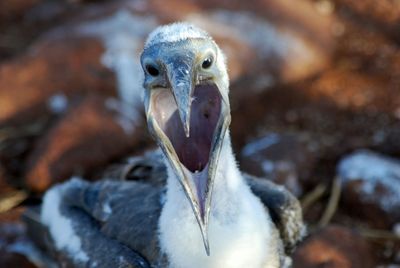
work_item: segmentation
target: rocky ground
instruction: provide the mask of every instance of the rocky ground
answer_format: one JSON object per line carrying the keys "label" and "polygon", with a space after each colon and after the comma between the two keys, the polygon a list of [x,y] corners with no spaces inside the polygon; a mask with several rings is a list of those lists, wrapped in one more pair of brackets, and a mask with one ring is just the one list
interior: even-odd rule
{"label": "rocky ground", "polygon": [[20,217],[26,206],[39,203],[42,193],[53,184],[67,179],[72,175],[80,175],[93,180],[107,167],[154,146],[146,131],[140,101],[140,69],[138,59],[146,34],[159,24],[179,20],[188,20],[210,31],[227,55],[231,80],[232,128],[233,143],[242,170],[285,184],[301,200],[309,228],[309,236],[294,253],[294,267],[400,267],[400,31],[400,2],[396,0],[328,0],[184,1],[138,0],[121,1],[81,0],[16,0],[0,2],[0,267],[36,267],[33,260],[29,260],[22,255],[32,247]]}

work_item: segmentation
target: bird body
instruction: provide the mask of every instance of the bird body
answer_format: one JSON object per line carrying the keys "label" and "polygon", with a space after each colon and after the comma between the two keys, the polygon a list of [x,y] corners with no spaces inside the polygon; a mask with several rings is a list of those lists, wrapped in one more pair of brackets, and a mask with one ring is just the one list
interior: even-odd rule
{"label": "bird body", "polygon": [[[304,229],[299,201],[284,189],[270,182],[255,179],[240,172],[234,157],[228,128],[230,123],[229,82],[224,55],[212,38],[204,31],[184,22],[158,27],[148,38],[141,56],[141,62],[145,75],[143,85],[145,90],[144,101],[148,127],[162,153],[146,155],[136,160],[132,167],[139,168],[144,165],[148,171],[136,177],[143,182],[100,181],[92,183],[76,179],[55,187],[46,194],[42,207],[40,223],[45,230],[43,236],[49,250],[64,266],[79,267],[133,267],[137,268],[158,267],[183,268],[193,267],[212,268],[270,268],[287,267],[286,253],[303,237]],[[32,227],[36,217],[31,217],[29,222]],[[146,177],[156,178],[156,184]],[[65,225],[68,232],[59,229]]]}

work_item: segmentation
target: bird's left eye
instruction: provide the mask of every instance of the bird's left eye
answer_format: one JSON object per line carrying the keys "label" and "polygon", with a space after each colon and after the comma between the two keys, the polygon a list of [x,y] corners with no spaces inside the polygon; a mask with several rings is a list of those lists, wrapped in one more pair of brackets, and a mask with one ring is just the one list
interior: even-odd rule
{"label": "bird's left eye", "polygon": [[202,68],[205,69],[209,68],[212,64],[213,61],[211,57],[206,57],[208,58],[205,58],[202,64]]}

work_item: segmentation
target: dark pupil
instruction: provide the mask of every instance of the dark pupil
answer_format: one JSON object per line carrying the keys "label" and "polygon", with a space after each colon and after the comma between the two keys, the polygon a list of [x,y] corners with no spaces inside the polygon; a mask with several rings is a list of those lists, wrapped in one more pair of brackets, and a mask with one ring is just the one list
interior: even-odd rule
{"label": "dark pupil", "polygon": [[202,68],[206,68],[205,69],[210,67],[212,63],[212,62],[211,58],[207,58],[203,61],[202,66]]}
{"label": "dark pupil", "polygon": [[159,70],[154,66],[150,65],[149,64],[146,68],[149,74],[153,76],[158,76],[159,74]]}

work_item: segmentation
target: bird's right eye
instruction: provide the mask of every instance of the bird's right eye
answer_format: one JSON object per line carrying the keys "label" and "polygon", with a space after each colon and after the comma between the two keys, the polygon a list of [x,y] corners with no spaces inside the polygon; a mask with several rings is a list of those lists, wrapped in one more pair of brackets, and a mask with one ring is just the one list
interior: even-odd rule
{"label": "bird's right eye", "polygon": [[150,65],[146,65],[146,70],[150,75],[154,77],[158,76],[160,72],[158,68],[156,66],[149,64]]}
{"label": "bird's right eye", "polygon": [[210,57],[206,57],[208,58],[205,58],[202,64],[202,68],[204,69],[208,69],[212,64],[213,63],[213,59]]}

